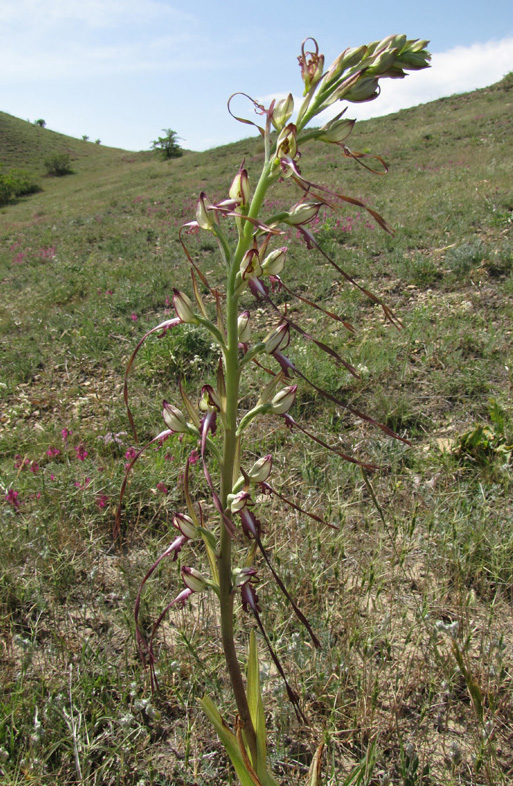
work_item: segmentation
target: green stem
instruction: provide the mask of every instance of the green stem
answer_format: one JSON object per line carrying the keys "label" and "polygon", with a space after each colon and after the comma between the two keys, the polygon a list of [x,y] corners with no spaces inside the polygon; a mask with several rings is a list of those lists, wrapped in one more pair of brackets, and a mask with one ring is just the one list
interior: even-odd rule
{"label": "green stem", "polygon": [[[249,222],[241,222],[238,243],[232,258],[228,273],[226,301],[226,341],[223,349],[226,392],[226,408],[224,420],[224,438],[221,477],[221,503],[226,510],[228,496],[238,475],[238,444],[237,427],[240,373],[241,369],[238,354],[238,297],[235,292],[236,276],[245,253],[250,249],[253,238],[253,225]],[[257,760],[257,745],[255,729],[251,717],[243,677],[234,642],[234,596],[232,584],[232,537],[221,521],[220,548],[218,558],[220,612],[221,620],[221,632],[224,654],[239,714],[243,725],[244,735],[254,766]],[[252,200],[248,215],[252,218],[257,218],[263,203],[270,180],[271,164],[266,162]]]}

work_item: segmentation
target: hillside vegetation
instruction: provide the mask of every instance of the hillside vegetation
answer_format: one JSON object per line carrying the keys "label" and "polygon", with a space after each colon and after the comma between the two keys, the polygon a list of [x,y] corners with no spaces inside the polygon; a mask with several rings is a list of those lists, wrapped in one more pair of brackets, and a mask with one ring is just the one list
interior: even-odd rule
{"label": "hillside vegetation", "polygon": [[[324,337],[362,374],[358,381],[334,367],[312,344],[290,352],[306,374],[353,407],[390,426],[413,445],[391,439],[304,387],[294,406],[324,439],[383,468],[371,476],[373,492],[356,468],[306,444],[281,426],[255,432],[254,454],[275,453],[274,485],[333,521],[339,529],[326,531],[268,501],[265,540],[290,591],[311,622],[324,647],[315,654],[272,585],[262,586],[261,601],[268,632],[301,698],[310,726],[299,727],[273,665],[264,661],[274,773],[285,786],[299,783],[320,740],[325,739],[324,784],[340,785],[363,759],[359,786],[503,785],[513,782],[513,617],[512,390],[513,242],[513,78],[511,74],[496,85],[355,125],[349,147],[385,158],[388,175],[376,176],[328,144],[304,153],[302,169],[380,212],[396,232],[387,236],[365,212],[348,206],[339,214],[321,214],[315,228],[317,240],[362,285],[380,295],[403,321],[402,331],[383,323],[381,312],[335,277],[319,256],[316,269],[298,237],[288,237],[290,288],[325,305],[356,326],[356,334],[336,330],[281,291],[279,301],[302,313],[312,333]],[[133,606],[141,578],[169,542],[172,514],[183,507],[182,470],[195,441],[166,443],[140,461],[124,500],[122,549],[112,543],[113,517],[126,464],[135,451],[122,398],[124,367],[137,341],[172,310],[173,286],[190,291],[190,268],[178,239],[178,227],[193,218],[199,192],[223,199],[242,160],[254,178],[264,153],[257,138],[169,161],[75,140],[0,113],[0,162],[38,175],[43,190],[0,209],[0,266],[3,296],[0,305],[0,506],[0,773],[6,786],[69,784],[225,784],[226,761],[196,702],[206,689],[229,719],[214,609],[203,596],[163,625],[158,647],[160,692],[153,697],[134,642]],[[146,342],[130,378],[130,393],[141,442],[160,432],[162,399],[175,400],[178,377],[185,377],[191,397],[216,374],[210,342],[192,325]],[[178,589],[176,565],[165,565],[147,584],[141,607],[142,624],[148,629]],[[196,263],[214,280],[218,263],[213,241],[187,235]],[[74,175],[45,178],[43,160],[51,152],[69,152]],[[272,208],[298,199],[290,183],[284,182]],[[258,309],[263,331],[273,320],[265,307]],[[252,622],[242,621],[239,641],[245,646]]]}

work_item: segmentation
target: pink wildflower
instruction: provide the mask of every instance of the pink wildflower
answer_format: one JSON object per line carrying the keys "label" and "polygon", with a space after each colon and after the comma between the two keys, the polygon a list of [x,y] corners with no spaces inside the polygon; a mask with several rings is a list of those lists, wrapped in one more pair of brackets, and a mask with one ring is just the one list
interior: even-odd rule
{"label": "pink wildflower", "polygon": [[86,450],[84,445],[82,443],[80,444],[74,448],[76,453],[76,456],[79,461],[84,461],[88,454],[87,450]]}
{"label": "pink wildflower", "polygon": [[104,494],[100,494],[96,499],[96,506],[100,509],[105,508],[108,502],[108,496]]}
{"label": "pink wildflower", "polygon": [[157,490],[164,494],[168,494],[168,490],[164,483],[163,482],[159,482],[156,486]]}
{"label": "pink wildflower", "polygon": [[189,457],[189,464],[192,465],[198,462],[200,458],[199,452],[195,449],[193,449],[190,454]]}
{"label": "pink wildflower", "polygon": [[65,427],[61,431],[61,435],[64,442],[66,442],[68,438],[73,432]]}
{"label": "pink wildflower", "polygon": [[37,473],[39,470],[39,466],[36,461],[32,461],[29,467],[30,471],[34,474],[38,474]]}
{"label": "pink wildflower", "polygon": [[4,496],[7,503],[11,505],[16,510],[18,510],[21,504],[19,498],[19,492],[12,489],[9,489],[8,493]]}
{"label": "pink wildflower", "polygon": [[130,317],[133,322],[134,320],[134,322],[138,320],[138,315],[134,312],[132,312],[131,317]]}
{"label": "pink wildflower", "polygon": [[50,457],[54,457],[60,454],[60,450],[56,448],[52,447],[48,447],[50,448],[46,451],[46,455],[47,455]]}

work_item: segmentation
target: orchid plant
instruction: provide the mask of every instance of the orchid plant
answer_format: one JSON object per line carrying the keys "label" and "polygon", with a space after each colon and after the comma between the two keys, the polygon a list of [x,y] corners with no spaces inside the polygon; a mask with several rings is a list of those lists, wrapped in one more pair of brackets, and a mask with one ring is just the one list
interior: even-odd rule
{"label": "orchid plant", "polygon": [[[383,159],[353,152],[345,145],[356,121],[345,118],[345,107],[337,112],[341,102],[373,101],[380,93],[380,78],[403,78],[407,71],[428,68],[427,42],[394,35],[369,45],[344,50],[327,69],[315,39],[305,40],[298,58],[304,87],[303,100],[297,109],[292,93],[265,106],[245,95],[262,121],[235,116],[232,111],[233,95],[227,106],[238,121],[255,126],[263,139],[264,162],[254,189],[243,161],[229,188],[227,198],[214,203],[202,192],[198,198],[195,219],[183,225],[179,236],[191,269],[192,297],[174,289],[174,315],[142,336],[128,363],[125,380],[125,401],[136,441],[137,435],[128,402],[128,375],[142,343],[152,334],[162,334],[182,324],[201,326],[219,350],[216,386],[205,384],[195,402],[180,380],[181,408],[164,400],[162,410],[165,428],[134,455],[127,468],[120,498],[124,496],[130,471],[148,446],[178,435],[190,436],[198,442],[203,472],[211,500],[208,516],[204,501],[193,500],[191,492],[191,461],[187,459],[183,483],[185,510],[174,515],[175,538],[148,571],[140,587],[135,606],[136,636],[141,657],[150,667],[152,686],[156,686],[154,642],[159,625],[172,608],[184,604],[197,593],[214,592],[218,602],[223,652],[238,714],[232,731],[208,696],[201,698],[202,707],[216,729],[243,786],[276,786],[268,767],[266,735],[255,632],[249,639],[248,657],[236,650],[234,605],[238,596],[243,610],[252,614],[258,631],[282,680],[299,720],[306,721],[299,700],[265,631],[258,594],[260,572],[268,570],[316,647],[320,641],[280,578],[265,544],[264,526],[258,512],[257,495],[268,494],[318,523],[334,526],[315,513],[307,511],[271,484],[272,455],[265,455],[250,464],[244,461],[256,420],[272,416],[281,418],[284,424],[348,461],[361,465],[363,470],[377,468],[340,451],[303,426],[290,414],[299,385],[305,385],[393,437],[402,437],[318,386],[285,354],[293,336],[311,342],[352,375],[358,376],[356,369],[327,344],[310,334],[273,300],[273,293],[279,288],[353,332],[353,326],[319,304],[293,292],[285,281],[288,250],[281,238],[292,227],[299,233],[309,250],[321,254],[344,279],[381,307],[385,319],[400,327],[400,322],[384,302],[350,277],[322,247],[309,227],[321,209],[338,210],[345,202],[366,210],[387,233],[392,231],[383,218],[363,202],[314,181],[299,162],[305,147],[315,142],[338,146],[342,154],[372,170],[387,171]],[[141,595],[145,584],[165,558],[175,559],[191,543],[205,551],[209,574],[187,564],[180,567],[184,588],[162,611],[149,634],[142,631],[139,618]],[[226,279],[211,283],[186,243],[193,233],[207,233],[216,240]],[[289,209],[266,216],[266,198],[274,184],[286,180],[296,185],[298,196]],[[275,326],[266,336],[253,335],[251,313],[240,302],[249,294],[276,316]],[[241,399],[241,381],[255,369],[267,376],[254,406],[248,410]],[[331,119],[320,127],[312,127],[312,121],[331,106]],[[313,760],[308,783],[317,784],[320,750]],[[121,500],[116,521],[116,537],[120,532]]]}

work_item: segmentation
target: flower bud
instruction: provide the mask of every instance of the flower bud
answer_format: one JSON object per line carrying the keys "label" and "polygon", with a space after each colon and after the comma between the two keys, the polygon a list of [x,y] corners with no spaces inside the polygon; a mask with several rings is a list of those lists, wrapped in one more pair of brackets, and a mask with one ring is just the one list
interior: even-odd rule
{"label": "flower bud", "polygon": [[194,592],[201,592],[206,589],[208,580],[198,571],[193,568],[184,566],[181,570],[183,580],[187,587]]}
{"label": "flower bud", "polygon": [[373,100],[375,98],[379,95],[379,81],[377,77],[368,77],[360,80],[343,95],[344,100],[357,103]]}
{"label": "flower bud", "polygon": [[200,228],[212,231],[214,224],[209,212],[206,206],[206,194],[202,192],[198,200],[196,210],[196,220]]}
{"label": "flower bud", "polygon": [[260,263],[257,249],[251,248],[245,255],[242,261],[240,270],[243,279],[258,277],[262,274],[262,269]]}
{"label": "flower bud", "polygon": [[264,339],[265,345],[265,351],[268,355],[278,350],[281,351],[287,348],[290,342],[290,329],[287,323],[284,323],[273,331]]}
{"label": "flower bud", "polygon": [[316,138],[324,142],[338,144],[344,142],[351,133],[355,123],[355,119],[339,119],[330,122],[321,129],[321,134]]}
{"label": "flower bud", "polygon": [[330,66],[327,72],[323,83],[330,82],[345,71],[359,63],[365,56],[367,52],[367,46],[363,45],[356,48],[348,48],[337,57]]}
{"label": "flower bud", "polygon": [[269,454],[256,461],[247,474],[250,480],[256,483],[260,483],[266,481],[271,472],[272,466],[272,455]]}
{"label": "flower bud", "polygon": [[378,76],[384,74],[394,63],[398,54],[398,50],[389,46],[375,53],[371,60],[371,62],[366,70],[366,74],[370,76]]}
{"label": "flower bud", "polygon": [[180,513],[176,513],[173,518],[173,524],[187,539],[191,540],[195,538],[197,534],[197,528],[194,523],[191,517],[185,514]]}
{"label": "flower bud", "polygon": [[286,259],[287,247],[282,247],[271,252],[264,260],[262,264],[262,272],[266,275],[278,275],[283,269]]}
{"label": "flower bud", "polygon": [[299,226],[308,223],[315,218],[322,204],[319,202],[304,202],[294,207],[283,220],[286,223],[293,226]]}
{"label": "flower bud", "polygon": [[276,159],[279,159],[283,157],[287,157],[293,159],[297,156],[297,139],[296,141],[297,130],[295,124],[290,123],[283,128],[278,137],[276,144]]}
{"label": "flower bud", "polygon": [[250,499],[250,493],[246,491],[241,491],[236,494],[228,494],[227,501],[229,506],[232,513],[236,513],[241,511],[248,503]]}
{"label": "flower bud", "polygon": [[163,410],[162,414],[165,422],[169,429],[175,433],[188,433],[189,429],[187,422],[183,413],[178,408],[173,405],[168,403],[164,400],[163,403]]}
{"label": "flower bud", "polygon": [[230,188],[229,193],[230,198],[238,202],[242,206],[244,207],[248,205],[250,200],[250,192],[248,172],[241,166],[238,173],[235,177]]}
{"label": "flower bud", "polygon": [[285,125],[292,115],[294,107],[294,102],[292,94],[289,93],[287,97],[279,100],[275,103],[271,117],[272,124],[277,131],[280,131]]}
{"label": "flower bud", "polygon": [[271,404],[271,411],[275,414],[281,415],[286,413],[293,406],[296,397],[297,385],[293,385],[285,388],[278,392],[273,398]]}
{"label": "flower bud", "polygon": [[198,320],[195,314],[194,315],[193,305],[190,299],[182,292],[176,289],[174,289],[173,301],[175,310],[178,316],[183,323],[188,323],[197,324]]}
{"label": "flower bud", "polygon": [[240,343],[245,343],[249,342],[251,336],[250,317],[250,312],[246,310],[239,315],[238,320],[238,338]]}

